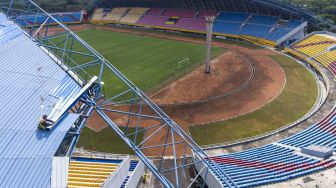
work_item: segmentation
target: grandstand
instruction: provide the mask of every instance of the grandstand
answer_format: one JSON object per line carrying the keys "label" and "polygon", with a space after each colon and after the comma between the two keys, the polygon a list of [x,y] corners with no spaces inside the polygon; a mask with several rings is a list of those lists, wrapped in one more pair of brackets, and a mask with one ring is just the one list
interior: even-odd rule
{"label": "grandstand", "polygon": [[[67,24],[79,24],[83,22],[83,19],[84,11],[78,11],[76,12],[71,12],[53,13],[51,14],[56,20],[62,23]],[[24,17],[17,17],[16,23],[20,24],[22,26],[33,25],[31,24],[39,25],[43,24],[47,18],[47,15],[40,14],[38,15],[24,15]],[[52,20],[48,20],[47,24],[50,25],[54,25],[58,24],[56,22]]]}
{"label": "grandstand", "polygon": [[329,115],[320,122],[311,126],[310,128],[279,142],[267,145],[262,147],[231,154],[222,155],[209,158],[219,164],[228,174],[239,187],[253,187],[286,181],[330,168],[335,167],[336,166],[336,162],[334,158],[329,158],[325,159],[307,155],[301,152],[302,149],[312,145],[324,146],[336,151],[336,140],[333,138],[336,130],[335,114],[335,107],[329,114]]}
{"label": "grandstand", "polygon": [[[2,79],[0,92],[2,96],[0,113],[3,117],[0,121],[0,187],[135,187],[140,180],[146,166],[165,187],[182,187],[189,184],[191,186],[198,177],[191,177],[192,183],[182,181],[187,167],[195,165],[199,174],[209,187],[252,187],[281,182],[331,168],[336,166],[335,156],[319,157],[305,153],[304,149],[320,148],[336,153],[336,107],[334,106],[327,116],[307,129],[286,139],[260,147],[240,152],[210,157],[173,121],[142,92],[105,59],[60,22],[72,23],[74,19],[66,14],[61,13],[51,16],[39,8],[34,20],[32,15],[16,15],[8,8],[0,13],[0,71]],[[92,18],[92,23],[116,23],[182,31],[204,33],[205,16],[216,15],[214,30],[216,35],[239,37],[273,46],[285,43],[303,34],[303,30],[307,23],[294,19],[285,20],[275,15],[225,11],[216,9],[205,10],[201,9],[184,9],[159,7],[139,8],[135,3],[135,7],[96,8]],[[82,129],[95,108],[97,113],[134,151],[140,160],[126,156],[115,158],[72,157],[72,153]],[[310,63],[323,65],[336,76],[336,34],[325,32],[315,32],[287,47],[285,51]],[[132,133],[120,131],[118,124],[103,112],[110,110],[105,107],[110,105],[112,100],[126,93],[134,97],[129,100],[138,102],[140,110],[125,112],[113,110],[128,115],[128,121],[133,120],[130,116],[138,118],[151,118],[154,123],[144,130],[154,132],[138,144],[137,139],[140,125],[136,123],[136,132]],[[114,84],[127,85],[127,90],[103,101],[102,95],[104,73],[113,75],[121,81]],[[163,153],[155,165],[144,151],[158,146],[163,147]],[[153,135],[163,129],[167,135],[165,142],[152,145],[147,142]],[[55,123],[46,131],[36,128],[43,113]],[[62,30],[58,35],[48,33],[48,27],[54,23]],[[92,76],[86,71],[87,67],[99,69],[100,75]],[[177,155],[175,144],[184,146],[184,153]],[[190,150],[193,155],[193,161],[187,161],[186,150]],[[164,153],[167,145],[172,145],[172,155]],[[165,168],[163,164],[167,158],[172,165]],[[146,111],[141,114],[142,104],[146,105]],[[55,39],[62,39],[57,45],[53,43]],[[71,47],[67,41],[78,42]],[[82,57],[78,59],[80,55],[88,57],[88,61]],[[29,3],[29,8],[37,5]],[[178,164],[178,159],[183,162]]]}
{"label": "grandstand", "polygon": [[285,51],[290,53],[309,62],[311,62],[311,60],[314,60],[321,64],[327,68],[335,75],[336,75],[336,53],[335,48],[336,42],[336,38],[335,34],[331,33],[321,32],[317,32],[309,35],[303,39],[297,42],[290,46],[290,48],[286,48]]}
{"label": "grandstand", "polygon": [[[327,157],[318,157],[317,153],[326,150],[336,153],[336,141],[335,137],[336,129],[336,107],[334,106],[331,111],[319,122],[313,125],[301,132],[283,140],[265,146],[231,154],[225,154],[208,158],[208,160],[214,160],[230,177],[236,183],[238,187],[254,187],[282,182],[328,169],[336,166],[336,160],[332,154]],[[295,43],[285,50],[287,52],[306,61],[316,67],[316,63],[326,67],[334,75],[333,82],[336,76],[334,63],[336,62],[335,49],[336,39],[335,34],[326,32],[317,32],[311,34]],[[222,183],[217,180],[216,171],[212,171],[210,175],[202,174],[202,176],[212,180],[207,184],[216,187],[223,187]],[[315,148],[320,148],[314,152],[317,155],[310,155],[304,152],[309,148]],[[198,170],[202,169],[204,165],[199,164],[195,166]],[[330,103],[334,105],[334,100]],[[199,160],[196,156],[195,161]]]}
{"label": "grandstand", "polygon": [[[286,41],[303,35],[304,28],[307,24],[296,19],[284,20],[277,16],[261,15],[248,13],[213,11],[177,9],[145,8],[131,7],[114,8],[110,11],[111,13],[102,14],[102,8],[97,8],[94,13],[91,20],[92,23],[119,23],[138,26],[150,27],[160,29],[167,29],[188,32],[205,33],[205,16],[217,16],[214,25],[214,35],[241,38],[272,46],[277,46]],[[135,13],[131,10],[140,10]],[[171,18],[175,21],[170,22]]]}

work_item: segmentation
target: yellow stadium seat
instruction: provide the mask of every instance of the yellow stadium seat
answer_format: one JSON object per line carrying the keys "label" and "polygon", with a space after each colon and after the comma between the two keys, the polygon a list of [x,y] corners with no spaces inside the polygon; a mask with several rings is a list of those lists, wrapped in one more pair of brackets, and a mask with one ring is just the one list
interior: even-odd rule
{"label": "yellow stadium seat", "polygon": [[121,8],[113,8],[111,12],[113,14],[124,14],[130,9],[128,8],[123,7]]}
{"label": "yellow stadium seat", "polygon": [[106,17],[105,15],[102,20],[107,21],[118,22],[123,15],[124,14],[114,13],[108,13],[107,15],[106,13]]}
{"label": "yellow stadium seat", "polygon": [[105,163],[95,162],[86,162],[74,161],[70,161],[70,163],[68,171],[68,186],[69,188],[80,187],[100,187],[111,175],[118,167],[118,164]]}
{"label": "yellow stadium seat", "polygon": [[149,9],[150,8],[131,8],[128,13],[129,14],[137,14],[142,15],[146,13]]}
{"label": "yellow stadium seat", "polygon": [[[308,37],[306,38],[301,41],[293,46],[291,48],[307,56],[311,59],[314,59],[321,64],[332,71],[334,74],[336,69],[331,66],[331,65],[336,62],[336,50],[330,51],[328,50],[332,47],[336,45],[336,38],[334,37],[323,34],[315,34]],[[297,55],[292,52],[289,52],[295,55]]]}
{"label": "yellow stadium seat", "polygon": [[128,14],[126,15],[119,20],[119,22],[123,23],[127,23],[134,24],[142,17],[142,15],[134,14]]}

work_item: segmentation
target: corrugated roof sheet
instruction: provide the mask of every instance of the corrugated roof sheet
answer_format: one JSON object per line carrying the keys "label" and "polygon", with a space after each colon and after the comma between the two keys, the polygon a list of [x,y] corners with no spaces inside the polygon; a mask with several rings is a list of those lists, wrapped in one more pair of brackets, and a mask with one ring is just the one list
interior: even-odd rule
{"label": "corrugated roof sheet", "polygon": [[12,22],[6,19],[4,15],[0,13],[0,25],[5,27],[0,27],[0,123],[0,187],[51,187],[51,177],[52,158],[60,145],[66,134],[78,117],[78,115],[72,114],[68,115],[56,128],[49,132],[38,130],[37,125],[41,115],[41,96],[45,97],[66,80],[67,84],[71,86],[71,90],[79,90],[80,86],[73,80],[46,54],[32,41],[23,32],[23,31]]}
{"label": "corrugated roof sheet", "polygon": [[52,167],[51,186],[53,188],[66,188],[67,186],[68,169],[69,165],[69,157],[54,157],[52,163]]}

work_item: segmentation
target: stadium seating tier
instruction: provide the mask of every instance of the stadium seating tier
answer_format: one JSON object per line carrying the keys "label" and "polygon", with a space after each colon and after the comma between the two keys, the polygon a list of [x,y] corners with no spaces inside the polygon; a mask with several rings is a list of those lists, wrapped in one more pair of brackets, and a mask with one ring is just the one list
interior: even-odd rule
{"label": "stadium seating tier", "polygon": [[222,155],[209,158],[216,162],[223,171],[240,187],[253,187],[273,183],[277,183],[290,180],[299,177],[303,176],[336,166],[336,162],[334,158],[327,159],[314,157],[301,153],[301,149],[308,146],[313,145],[323,146],[333,148],[336,152],[336,141],[335,137],[336,133],[336,107],[322,121],[299,133],[282,141],[261,147],[236,153]]}
{"label": "stadium seating tier", "polygon": [[[213,16],[217,16],[214,25],[213,32],[223,35],[249,36],[270,41],[277,41],[283,37],[301,24],[298,20],[285,21],[286,24],[278,24],[280,18],[263,15],[258,15],[246,13],[226,12],[204,11],[199,11],[176,9],[167,9],[153,8],[149,9],[136,7],[134,8],[116,8],[112,9],[111,13],[107,13],[104,16],[102,9],[96,9],[95,13],[92,19],[95,23],[101,16],[104,23],[111,21],[112,23],[119,22],[127,24],[147,26],[194,32],[205,32],[206,29],[205,24],[205,17],[210,15]],[[166,22],[172,17],[177,20],[173,22]]]}
{"label": "stadium seating tier", "polygon": [[322,34],[312,34],[304,39],[295,44],[296,45],[291,46],[292,49],[300,53],[305,55],[310,58],[314,59],[330,70],[335,76],[336,74],[336,66],[335,68],[336,60],[336,52],[333,47],[336,45],[336,37],[334,36]]}

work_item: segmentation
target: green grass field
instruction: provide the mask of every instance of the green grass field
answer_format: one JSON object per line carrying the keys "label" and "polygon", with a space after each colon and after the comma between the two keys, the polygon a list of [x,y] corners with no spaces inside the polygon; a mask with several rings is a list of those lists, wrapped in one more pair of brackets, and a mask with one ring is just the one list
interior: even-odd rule
{"label": "green grass field", "polygon": [[[78,33],[81,37],[91,45],[140,88],[146,92],[150,92],[160,88],[184,75],[187,71],[186,70],[178,71],[176,62],[189,57],[193,67],[197,67],[203,62],[205,49],[203,45],[189,43],[129,34],[102,30],[85,30]],[[253,136],[273,130],[292,122],[303,116],[313,105],[317,96],[317,87],[313,77],[305,68],[283,55],[270,56],[282,66],[286,74],[287,80],[287,84],[282,94],[275,100],[258,110],[249,114],[223,122],[215,123],[204,126],[195,126],[190,129],[191,134],[197,143],[201,145],[232,141]],[[111,129],[105,129],[101,132],[97,133],[85,128],[77,146],[104,152],[123,153],[133,153],[114,133]],[[117,93],[123,91],[123,86],[113,85],[115,79],[111,74],[103,79],[108,86],[106,90],[107,95],[113,92],[111,88]],[[225,49],[217,48],[213,48],[213,58],[225,52]],[[100,70],[91,70],[91,73],[96,73]],[[111,83],[113,87],[109,87]]]}
{"label": "green grass field", "polygon": [[199,145],[203,145],[228,142],[253,136],[259,135],[259,134],[274,130],[297,120],[309,111],[314,104],[316,100],[318,92],[316,82],[311,74],[302,66],[294,62],[293,60],[281,55],[275,55],[270,57],[281,65],[286,74],[287,83],[281,95],[273,101],[260,109],[248,114],[222,122],[214,123],[206,125],[200,125],[192,127],[190,131],[193,138]]}
{"label": "green grass field", "polygon": [[[169,32],[161,30],[150,30],[143,28],[122,28],[118,26],[114,26],[112,25],[108,27],[114,28],[119,30],[121,29],[130,32],[139,32],[139,31],[151,34],[166,36],[181,37],[191,39],[204,40],[204,34],[189,33],[177,32]],[[264,47],[257,45],[254,44],[247,41],[238,40],[233,38],[230,38],[226,37],[228,38],[214,38],[214,41],[218,41],[223,43],[230,44],[238,46],[240,46],[252,49],[264,49]]]}
{"label": "green grass field", "polygon": [[[79,140],[76,146],[78,148],[83,148],[89,150],[103,152],[111,153],[128,154],[134,154],[133,150],[129,148],[111,128],[106,128],[101,131],[97,133],[86,127],[85,127],[82,132]],[[138,134],[137,143],[140,143],[143,138],[143,132]],[[129,132],[131,133],[135,132],[135,128],[129,128]],[[125,131],[125,128],[121,128],[122,131]]]}
{"label": "green grass field", "polygon": [[[204,45],[195,44],[155,38],[103,30],[83,30],[77,34],[87,42],[107,59],[127,77],[140,88],[146,92],[149,92],[159,88],[170,82],[175,80],[187,73],[187,67],[179,71],[176,63],[186,58],[190,58],[192,67],[196,67],[200,65],[205,57],[205,49]],[[85,127],[82,133],[79,141],[77,147],[82,147],[89,150],[104,152],[132,154],[132,151],[109,127],[98,133],[97,133]],[[107,95],[111,95],[111,93],[118,93],[126,89],[121,86],[115,84],[116,78],[109,74],[102,79],[107,86],[105,89]],[[213,52],[212,56],[215,57],[225,52],[225,49],[219,48],[213,48]],[[99,73],[99,69],[89,70],[90,73],[95,74]],[[110,91],[113,87],[114,91]]]}
{"label": "green grass field", "polygon": [[[145,92],[149,92],[160,88],[186,74],[187,66],[185,66],[183,70],[178,70],[177,63],[182,60],[190,57],[191,66],[194,67],[201,65],[205,57],[205,46],[203,45],[189,43],[143,36],[102,30],[85,30],[78,32],[78,35],[87,42],[108,60],[136,85]],[[225,52],[225,49],[214,47],[212,53],[213,58]],[[105,77],[104,80],[107,85],[114,83],[115,78],[109,77]],[[114,85],[115,93],[124,89]],[[107,91],[106,90],[107,95],[113,91],[110,91],[112,87],[106,87]],[[94,70],[96,74],[100,70]]]}

